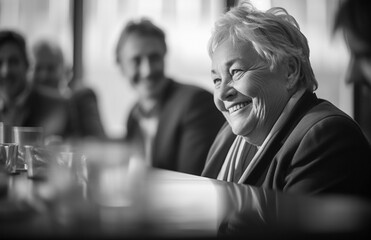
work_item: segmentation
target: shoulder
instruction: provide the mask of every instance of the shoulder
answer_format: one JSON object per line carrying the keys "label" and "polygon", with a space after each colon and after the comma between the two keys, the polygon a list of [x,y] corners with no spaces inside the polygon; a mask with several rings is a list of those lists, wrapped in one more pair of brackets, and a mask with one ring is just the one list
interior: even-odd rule
{"label": "shoulder", "polygon": [[172,96],[175,97],[179,97],[185,99],[203,98],[207,98],[212,100],[212,96],[213,96],[211,92],[200,86],[197,86],[192,84],[188,84],[177,82],[174,81],[172,85],[173,92]]}
{"label": "shoulder", "polygon": [[52,94],[49,92],[44,92],[35,90],[31,90],[29,96],[26,98],[24,107],[30,108],[32,113],[33,112],[36,114],[46,115],[58,112],[63,112],[65,113],[69,111],[69,99],[60,95],[56,94]]}
{"label": "shoulder", "polygon": [[85,99],[83,98],[93,99],[97,98],[97,96],[94,90],[90,88],[86,87],[82,87],[84,88],[79,88],[73,91],[71,97],[71,98],[76,99]]}
{"label": "shoulder", "polygon": [[302,122],[312,122],[312,124],[315,124],[321,122],[325,122],[340,123],[350,125],[358,126],[358,124],[350,116],[340,109],[331,103],[325,100],[322,100],[321,102],[308,111],[308,112],[303,118]]}
{"label": "shoulder", "polygon": [[360,127],[356,121],[344,112],[335,106],[331,103],[323,100],[318,104],[308,111],[302,118],[294,131],[296,133],[293,135],[301,136],[304,138],[315,138],[317,142],[322,141],[332,142],[347,141],[351,139],[355,141],[365,142],[366,139]]}
{"label": "shoulder", "polygon": [[223,115],[218,111],[214,103],[213,99],[213,95],[208,91],[200,87],[189,84],[175,82],[169,90],[168,94],[163,103],[163,112],[166,117],[170,114],[173,116],[178,116],[185,121],[193,120],[197,119],[202,120],[213,118],[218,122],[222,122],[225,120]]}
{"label": "shoulder", "polygon": [[36,101],[41,102],[46,104],[59,103],[67,102],[68,98],[65,97],[61,95],[57,92],[51,91],[46,91],[34,88],[34,89],[31,90],[28,98],[32,101]]}

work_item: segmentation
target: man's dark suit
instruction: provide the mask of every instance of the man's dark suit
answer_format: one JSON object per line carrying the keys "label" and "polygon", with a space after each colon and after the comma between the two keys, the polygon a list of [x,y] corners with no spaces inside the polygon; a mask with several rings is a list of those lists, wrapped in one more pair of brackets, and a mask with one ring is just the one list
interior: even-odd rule
{"label": "man's dark suit", "polygon": [[[369,197],[371,190],[371,148],[356,122],[329,102],[317,98],[315,94],[306,92],[293,109],[284,125],[270,141],[262,153],[256,164],[248,173],[242,183],[286,192],[312,194],[326,193],[355,194]],[[225,125],[211,148],[202,176],[216,178],[231,145],[235,137],[229,125]]]}
{"label": "man's dark suit", "polygon": [[106,137],[104,127],[102,122],[98,105],[98,98],[95,92],[90,88],[85,87],[74,90],[71,96],[70,100],[71,120],[73,124],[70,135],[73,134],[73,136],[83,138],[88,137],[92,137],[100,139],[105,139]]}
{"label": "man's dark suit", "polygon": [[[12,122],[6,124],[16,126],[43,127],[44,131],[46,137],[53,135],[57,135],[63,137],[69,134],[70,124],[69,100],[68,102],[67,99],[63,98],[58,95],[36,90],[37,89],[31,89],[25,97],[24,101],[22,103],[15,106],[13,108],[14,113]],[[4,121],[1,118],[0,121]]]}
{"label": "man's dark suit", "polygon": [[[46,138],[52,136],[58,136],[65,140],[71,138],[82,138],[87,136],[104,137],[104,131],[100,119],[98,109],[95,109],[96,103],[96,96],[89,90],[80,91],[70,98],[62,97],[59,93],[52,91],[46,91],[45,89],[33,88],[26,97],[21,105],[15,106],[15,115],[12,123],[6,123],[15,126],[43,127],[45,136]],[[0,121],[2,121],[1,116]]]}
{"label": "man's dark suit", "polygon": [[[152,155],[152,166],[159,168],[172,170],[199,175],[200,175],[205,163],[206,157],[209,149],[217,133],[225,120],[224,116],[219,112],[214,104],[212,94],[201,88],[194,86],[182,84],[171,80],[161,101],[161,106],[158,129],[154,141],[154,145]],[[127,126],[127,138],[129,141],[140,131],[137,120],[134,118],[133,110],[129,115]]]}

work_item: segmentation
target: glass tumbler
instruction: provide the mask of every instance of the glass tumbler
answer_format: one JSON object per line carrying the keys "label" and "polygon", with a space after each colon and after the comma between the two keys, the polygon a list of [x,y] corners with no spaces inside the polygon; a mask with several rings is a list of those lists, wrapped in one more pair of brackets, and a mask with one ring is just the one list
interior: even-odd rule
{"label": "glass tumbler", "polygon": [[17,171],[27,171],[27,164],[25,158],[25,146],[42,147],[44,146],[44,132],[42,127],[28,127],[14,126],[12,129],[12,142],[18,144],[18,159],[20,163],[18,169],[17,167]]}

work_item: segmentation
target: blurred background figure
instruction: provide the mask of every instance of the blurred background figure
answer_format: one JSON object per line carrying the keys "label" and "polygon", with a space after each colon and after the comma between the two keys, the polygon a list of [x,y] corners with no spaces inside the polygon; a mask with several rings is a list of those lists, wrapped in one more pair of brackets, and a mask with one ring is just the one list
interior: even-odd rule
{"label": "blurred background figure", "polygon": [[222,114],[215,107],[211,93],[202,88],[177,82],[165,75],[165,59],[167,48],[164,31],[147,19],[139,19],[141,20],[128,22],[122,31],[118,40],[116,50],[116,61],[124,77],[128,79],[137,96],[137,100],[130,112],[127,123],[127,133],[125,140],[136,143],[141,146],[144,157],[149,165],[160,168],[184,172],[199,175],[203,168],[209,148],[224,121]]}
{"label": "blurred background figure", "polygon": [[342,32],[347,46],[351,55],[346,77],[345,82],[354,84],[356,97],[355,101],[358,114],[355,117],[366,133],[371,144],[371,110],[370,106],[371,96],[371,30],[371,2],[366,0],[347,0],[342,2],[335,16],[334,27],[334,32]]}
{"label": "blurred background figure", "polygon": [[72,86],[75,88],[71,88],[72,70],[65,61],[62,49],[55,41],[48,39],[39,39],[32,47],[31,79],[36,88],[40,91],[58,94],[69,99],[70,99],[71,109],[71,120],[73,137],[84,137],[105,138],[105,133],[99,110],[97,97],[94,91],[89,88],[81,86]]}
{"label": "blurred background figure", "polygon": [[345,0],[340,6],[335,18],[334,29],[335,31],[342,30],[344,35],[345,40],[351,54],[351,60],[350,60],[348,72],[346,80],[349,83],[359,83],[371,88],[371,30],[370,32],[371,24],[371,2],[366,0]]}
{"label": "blurred background figure", "polygon": [[29,58],[27,54],[27,46],[26,41],[22,34],[18,32],[10,30],[2,30],[0,33],[0,121],[10,126],[42,126],[44,129],[45,137],[53,136],[68,137],[70,126],[68,107],[68,102],[63,98],[57,95],[43,92],[33,87],[31,82],[27,78],[29,67]]}
{"label": "blurred background figure", "polygon": [[47,88],[46,91],[52,91],[56,90],[60,94],[65,96],[69,96],[71,94],[71,90],[69,86],[72,77],[72,73],[66,64],[62,50],[60,46],[54,41],[45,39],[41,39],[35,43],[32,47],[32,61],[33,61],[31,74],[32,76],[32,80],[38,88]]}

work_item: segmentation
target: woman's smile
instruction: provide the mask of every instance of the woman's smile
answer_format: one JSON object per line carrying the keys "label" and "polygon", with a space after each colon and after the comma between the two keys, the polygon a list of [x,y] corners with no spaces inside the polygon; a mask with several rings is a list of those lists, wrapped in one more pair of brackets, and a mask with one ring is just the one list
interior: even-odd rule
{"label": "woman's smile", "polygon": [[244,102],[241,102],[233,105],[227,108],[229,112],[229,114],[235,113],[236,112],[244,108],[250,104],[251,102],[252,101],[248,101]]}

